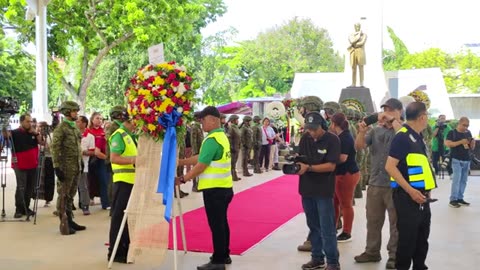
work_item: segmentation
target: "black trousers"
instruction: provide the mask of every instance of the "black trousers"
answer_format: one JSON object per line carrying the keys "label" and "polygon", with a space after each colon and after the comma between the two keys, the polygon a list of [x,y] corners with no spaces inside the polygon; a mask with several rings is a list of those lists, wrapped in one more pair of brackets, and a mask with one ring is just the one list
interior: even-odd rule
{"label": "black trousers", "polygon": [[212,263],[224,264],[225,260],[230,254],[229,243],[230,245],[230,231],[227,216],[227,209],[233,197],[233,188],[213,188],[203,190],[203,198],[208,221],[212,235],[214,252],[212,258]]}
{"label": "black trousers", "polygon": [[[109,238],[109,244],[108,255],[109,259],[113,250],[117,235],[118,235],[122,220],[124,215],[124,211],[127,207],[128,201],[130,197],[131,192],[133,188],[133,184],[129,184],[124,182],[114,182],[113,185],[113,198],[111,208],[111,220]],[[115,257],[127,257],[130,240],[128,230],[128,221],[126,225],[125,225]]]}
{"label": "black trousers", "polygon": [[429,246],[428,239],[430,232],[431,216],[431,212],[429,203],[421,205],[412,200],[410,196],[401,188],[397,188],[393,193],[393,199],[397,214],[398,241],[396,255],[396,270],[408,270],[413,260],[413,270],[420,270],[429,269],[425,266],[425,262],[427,255]]}
{"label": "black trousers", "polygon": [[[443,161],[445,157],[445,153],[441,153],[438,151],[433,151],[432,154],[432,162],[436,173],[439,174],[439,173],[441,169],[439,162],[441,156]],[[452,171],[451,162],[450,162],[447,167],[446,169],[449,175],[453,174],[452,173]]]}
{"label": "black trousers", "polygon": [[263,167],[267,170],[269,169],[270,157],[270,153],[271,145],[269,144],[265,145],[262,145],[260,149],[259,160],[260,167],[262,167],[263,164],[265,166]]}
{"label": "black trousers", "polygon": [[50,157],[45,157],[44,162],[44,198],[46,202],[49,202],[53,200],[55,189],[55,177],[52,158]]}
{"label": "black trousers", "polygon": [[26,214],[24,210],[29,209],[30,203],[34,188],[37,169],[35,168],[33,169],[29,169],[25,170],[21,169],[14,169],[17,185],[15,195],[15,200],[16,212]]}

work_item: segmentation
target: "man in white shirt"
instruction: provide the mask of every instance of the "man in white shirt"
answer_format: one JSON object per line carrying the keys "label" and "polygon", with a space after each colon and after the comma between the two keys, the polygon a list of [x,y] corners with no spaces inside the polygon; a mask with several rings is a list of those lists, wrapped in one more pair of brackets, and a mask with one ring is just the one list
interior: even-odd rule
{"label": "man in white shirt", "polygon": [[90,215],[89,206],[90,201],[88,188],[87,184],[88,182],[87,178],[89,157],[95,156],[96,149],[95,146],[95,140],[94,136],[90,133],[85,131],[88,125],[88,118],[84,116],[79,116],[76,122],[77,126],[82,134],[81,144],[82,152],[83,163],[83,167],[78,184],[80,205],[84,215]]}

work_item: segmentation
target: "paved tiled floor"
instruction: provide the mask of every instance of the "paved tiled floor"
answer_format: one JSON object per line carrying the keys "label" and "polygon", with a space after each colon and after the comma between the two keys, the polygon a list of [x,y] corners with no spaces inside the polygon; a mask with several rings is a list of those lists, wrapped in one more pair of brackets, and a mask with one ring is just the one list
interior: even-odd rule
{"label": "paved tiled floor", "polygon": [[[39,270],[72,269],[89,270],[106,269],[106,248],[103,243],[107,242],[109,222],[108,213],[97,206],[93,206],[91,217],[77,214],[77,222],[88,226],[87,230],[72,236],[60,236],[58,229],[58,219],[52,215],[53,208],[40,207],[37,223],[0,223],[0,269],[11,270],[30,269]],[[480,177],[475,176],[469,179],[465,200],[472,202],[472,206],[455,209],[448,207],[448,199],[450,180],[439,180],[439,187],[433,195],[440,200],[432,206],[433,215],[430,242],[430,250],[427,264],[432,270],[453,269],[478,269],[480,262],[480,199],[477,194],[480,187]],[[270,269],[284,270],[291,269],[300,269],[300,265],[309,260],[309,254],[296,252],[296,246],[306,238],[307,230],[303,213],[285,224],[266,239],[241,256],[232,256],[233,264],[226,269],[235,270]],[[339,244],[342,269],[351,269],[370,270],[385,269],[386,251],[382,251],[383,260],[379,263],[371,264],[355,264],[352,257],[362,252],[365,245],[365,222],[364,199],[356,200],[353,242]],[[139,261],[135,264],[129,265],[114,264],[113,269],[129,269],[133,270],[148,269],[173,269],[173,252],[168,252],[165,261],[146,265]],[[196,269],[196,266],[207,261],[209,254],[190,252],[186,255],[179,253],[179,270]],[[240,191],[268,180],[281,174],[273,171],[235,183],[235,192]],[[6,194],[7,214],[10,218],[13,213],[14,175],[9,171]],[[182,200],[185,211],[201,207],[201,194],[193,194]],[[388,237],[387,225],[383,236]],[[39,206],[43,206],[42,200]]]}

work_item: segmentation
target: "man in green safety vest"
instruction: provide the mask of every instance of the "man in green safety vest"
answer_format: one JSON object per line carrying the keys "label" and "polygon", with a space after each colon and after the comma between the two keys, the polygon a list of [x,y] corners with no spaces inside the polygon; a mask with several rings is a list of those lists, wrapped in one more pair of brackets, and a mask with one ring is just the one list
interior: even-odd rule
{"label": "man in green safety vest", "polygon": [[230,233],[227,215],[228,206],[233,198],[233,184],[231,168],[231,162],[230,143],[221,125],[220,117],[220,113],[216,107],[209,106],[200,112],[199,119],[200,117],[203,130],[208,133],[201,146],[199,154],[187,159],[178,160],[178,166],[191,165],[195,165],[192,169],[184,175],[176,178],[176,184],[178,185],[199,177],[198,190],[203,192],[203,198],[208,221],[212,235],[214,251],[208,263],[197,267],[198,270],[225,270],[225,264],[231,264],[229,244],[230,240]]}

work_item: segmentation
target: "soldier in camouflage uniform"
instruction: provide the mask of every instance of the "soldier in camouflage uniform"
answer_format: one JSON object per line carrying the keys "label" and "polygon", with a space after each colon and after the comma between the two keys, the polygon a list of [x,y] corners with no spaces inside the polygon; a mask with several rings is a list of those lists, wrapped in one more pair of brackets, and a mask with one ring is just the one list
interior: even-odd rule
{"label": "soldier in camouflage uniform", "polygon": [[[198,155],[199,154],[201,145],[204,139],[204,136],[199,117],[200,112],[196,112],[194,116],[195,116],[195,120],[191,128],[191,136],[192,152],[192,156]],[[192,190],[194,192],[199,192],[197,188],[198,186],[198,177],[197,177],[193,179],[193,183]]]}
{"label": "soldier in camouflage uniform", "polygon": [[339,104],[336,102],[330,101],[325,103],[323,108],[325,112],[326,120],[329,121],[330,121],[330,119],[335,113],[340,112],[341,112],[341,108]]}
{"label": "soldier in camouflage uniform", "polygon": [[87,227],[79,225],[73,221],[73,199],[77,191],[78,182],[82,167],[81,134],[75,123],[79,109],[79,105],[75,102],[71,101],[64,101],[60,108],[60,112],[66,117],[54,131],[51,146],[53,165],[58,180],[57,185],[57,191],[58,195],[57,202],[57,211],[62,223],[62,214],[61,209],[64,209],[68,219],[68,225],[69,229],[65,234],[74,234],[76,231],[85,230]]}
{"label": "soldier in camouflage uniform", "polygon": [[252,139],[253,155],[253,159],[254,173],[260,174],[262,171],[260,167],[259,160],[260,149],[262,144],[262,128],[260,122],[262,117],[258,116],[254,116],[253,119],[254,124],[252,127]]}
{"label": "soldier in camouflage uniform", "polygon": [[238,115],[231,115],[228,121],[229,122],[229,126],[228,130],[227,135],[229,139],[231,149],[231,168],[233,181],[238,181],[242,179],[237,176],[236,167],[236,166],[241,148],[241,138],[240,130],[238,127],[238,122],[239,118]]}
{"label": "soldier in camouflage uniform", "polygon": [[248,116],[244,116],[243,121],[241,125],[241,135],[242,157],[242,162],[243,176],[249,177],[253,175],[254,174],[249,173],[248,168],[248,162],[250,158],[250,154],[253,146],[253,131],[251,127],[250,126],[251,120],[252,122],[252,117]]}
{"label": "soldier in camouflage uniform", "polygon": [[226,134],[227,133],[228,136],[228,123],[226,121],[226,115],[222,113],[221,112],[220,117],[221,126],[224,130]]}

